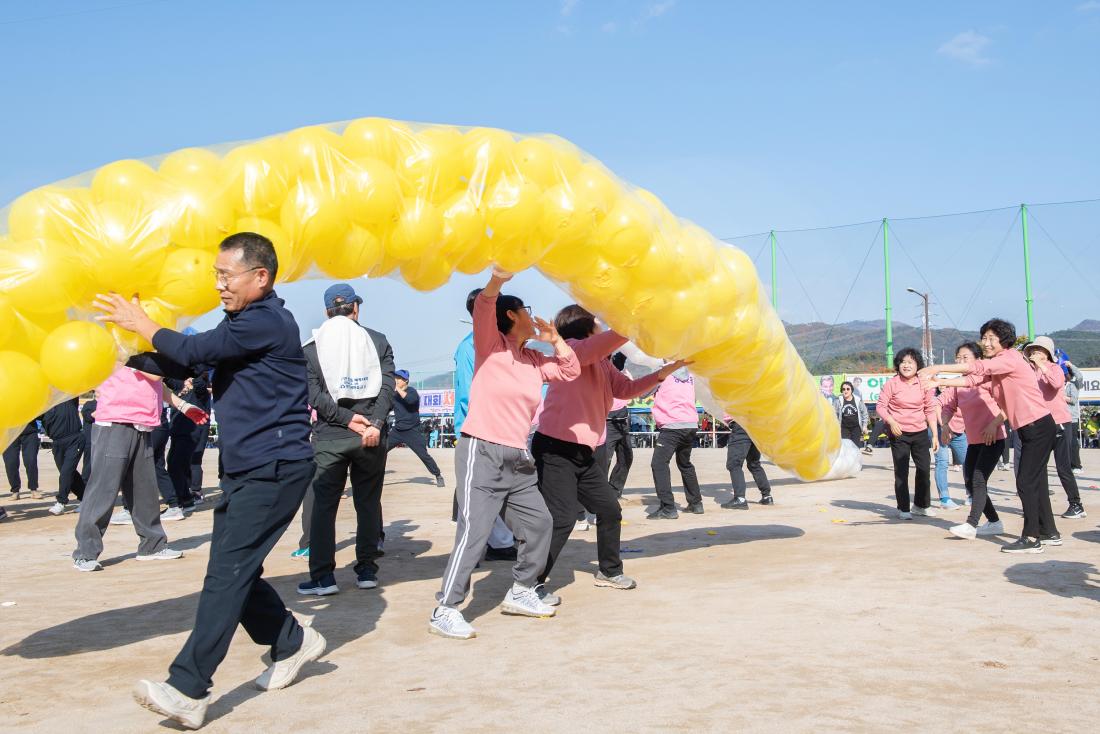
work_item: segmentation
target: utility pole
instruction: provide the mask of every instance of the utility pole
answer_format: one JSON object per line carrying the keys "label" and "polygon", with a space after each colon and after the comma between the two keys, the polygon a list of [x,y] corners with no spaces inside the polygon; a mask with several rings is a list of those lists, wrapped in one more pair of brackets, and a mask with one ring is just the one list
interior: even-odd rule
{"label": "utility pole", "polygon": [[911,288],[905,289],[923,299],[923,322],[922,345],[921,350],[923,359],[926,365],[934,364],[934,355],[931,336],[929,310],[929,293],[923,293]]}
{"label": "utility pole", "polygon": [[1030,260],[1027,208],[1026,204],[1021,204],[1020,209],[1024,255],[1025,291],[1028,340],[1034,340],[1036,335],[1034,325],[1032,287],[1031,283]]}
{"label": "utility pole", "polygon": [[882,219],[883,232],[884,263],[885,275],[885,324],[886,346],[886,367],[892,370],[894,354],[892,330],[892,313],[890,279],[889,236],[889,225],[887,217]]}
{"label": "utility pole", "polygon": [[771,256],[771,300],[773,308],[778,314],[778,290],[777,267],[777,245],[774,230],[769,233]]}

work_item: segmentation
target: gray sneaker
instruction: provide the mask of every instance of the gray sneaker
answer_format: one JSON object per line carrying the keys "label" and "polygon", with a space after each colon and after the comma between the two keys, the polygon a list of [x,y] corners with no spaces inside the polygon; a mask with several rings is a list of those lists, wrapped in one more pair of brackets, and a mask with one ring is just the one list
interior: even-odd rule
{"label": "gray sneaker", "polygon": [[635,580],[623,574],[610,577],[605,576],[602,572],[597,571],[595,575],[594,585],[598,587],[604,587],[622,590],[628,590],[636,588],[637,584]]}
{"label": "gray sneaker", "polygon": [[115,512],[110,519],[109,524],[116,525],[133,525],[130,513],[124,508]]}
{"label": "gray sneaker", "polygon": [[102,565],[97,560],[91,559],[74,559],[73,566],[75,570],[83,572],[93,572],[102,570]]}
{"label": "gray sneaker", "polygon": [[161,522],[180,521],[186,519],[186,516],[182,509],[178,507],[170,507],[164,511],[160,515]]}
{"label": "gray sneaker", "polygon": [[506,595],[505,599],[501,606],[502,613],[513,615],[533,617],[551,617],[555,615],[556,611],[553,607],[541,601],[535,589],[531,587],[526,587],[515,582]]}
{"label": "gray sneaker", "polygon": [[551,606],[557,606],[561,604],[561,597],[547,590],[544,584],[541,583],[536,585],[535,590],[540,600],[545,604]]}
{"label": "gray sneaker", "polygon": [[139,553],[135,556],[137,561],[175,560],[183,557],[183,552],[166,547],[152,554],[143,554]]}
{"label": "gray sneaker", "polygon": [[179,723],[189,729],[199,729],[203,724],[211,696],[200,699],[190,698],[168,684],[141,680],[135,686],[132,694],[138,703],[147,709]]}

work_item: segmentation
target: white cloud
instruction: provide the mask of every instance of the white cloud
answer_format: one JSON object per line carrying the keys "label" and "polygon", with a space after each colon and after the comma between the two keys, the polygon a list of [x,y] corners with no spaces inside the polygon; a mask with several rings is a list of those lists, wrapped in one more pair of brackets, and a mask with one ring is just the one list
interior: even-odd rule
{"label": "white cloud", "polygon": [[985,65],[991,60],[984,54],[992,41],[989,37],[973,31],[966,31],[958,34],[948,41],[942,44],[937,50],[938,54],[954,59],[958,61],[976,66]]}
{"label": "white cloud", "polygon": [[561,0],[560,5],[560,14],[564,17],[570,16],[575,8],[579,4],[580,0]]}
{"label": "white cloud", "polygon": [[665,14],[675,6],[677,0],[662,0],[659,2],[653,2],[648,5],[645,10],[642,17],[643,21],[657,18]]}
{"label": "white cloud", "polygon": [[1076,6],[1076,10],[1084,13],[1096,11],[1100,11],[1100,0],[1088,0]]}

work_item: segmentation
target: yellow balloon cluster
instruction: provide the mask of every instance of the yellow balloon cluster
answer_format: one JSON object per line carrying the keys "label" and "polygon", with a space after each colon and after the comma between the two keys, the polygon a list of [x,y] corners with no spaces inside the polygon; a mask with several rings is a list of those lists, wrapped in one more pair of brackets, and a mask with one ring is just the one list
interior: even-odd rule
{"label": "yellow balloon cluster", "polygon": [[110,291],[138,295],[150,316],[168,326],[216,307],[218,301],[210,271],[219,242],[234,231],[255,231],[271,239],[278,253],[280,283],[315,273],[339,279],[397,274],[416,290],[430,290],[445,284],[453,272],[478,273],[493,263],[512,272],[534,267],[569,289],[579,301],[653,356],[691,358],[721,404],[743,423],[766,454],[808,479],[824,475],[840,444],[836,423],[762,294],[755,268],[743,252],[717,242],[706,230],[676,217],[650,192],[627,187],[569,142],[553,136],[520,137],[498,129],[415,125],[369,117],[343,125],[305,127],[286,134],[236,146],[223,155],[201,148],[182,149],[156,162],[121,160],[95,170],[87,187],[46,186],[13,201],[7,215],[8,234],[0,243],[0,351],[0,429],[26,421],[46,403],[44,384],[68,395],[88,389],[108,375],[116,353],[151,348],[132,335],[67,320],[86,318],[93,294]]}

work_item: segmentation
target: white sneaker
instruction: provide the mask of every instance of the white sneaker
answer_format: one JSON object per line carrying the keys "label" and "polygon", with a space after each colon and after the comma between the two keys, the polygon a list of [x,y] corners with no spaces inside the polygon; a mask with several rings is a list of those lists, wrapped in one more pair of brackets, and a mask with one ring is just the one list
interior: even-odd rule
{"label": "white sneaker", "polygon": [[898,519],[905,520],[912,520],[912,514],[913,513],[899,510],[898,509],[897,514]]}
{"label": "white sneaker", "polygon": [[924,508],[914,505],[912,507],[912,515],[926,517],[936,517],[936,512],[930,507]]}
{"label": "white sneaker", "polygon": [[170,507],[164,511],[160,515],[161,522],[180,521],[186,519],[186,516],[181,508],[177,507]]}
{"label": "white sneaker", "polygon": [[578,520],[575,525],[575,531],[588,531],[590,527],[589,523],[586,518],[585,520]]}
{"label": "white sneaker", "polygon": [[210,701],[210,696],[200,699],[194,699],[183,694],[169,684],[140,680],[133,689],[134,699],[145,708],[179,723],[188,729],[198,729],[203,725],[208,705]]}
{"label": "white sneaker", "polygon": [[434,609],[429,624],[429,633],[444,637],[454,639],[468,639],[476,637],[476,630],[468,624],[462,615],[457,609],[441,605]]}
{"label": "white sneaker", "polygon": [[298,652],[288,658],[274,663],[254,681],[261,690],[275,690],[284,688],[293,683],[304,664],[317,660],[324,653],[326,646],[326,641],[320,634],[311,627],[304,627],[302,644]]}
{"label": "white sneaker", "polygon": [[1003,522],[999,520],[995,522],[986,522],[978,527],[976,533],[981,536],[992,535],[997,535],[1004,534],[1004,529]]}
{"label": "white sneaker", "polygon": [[1083,468],[1075,468],[1071,470],[1073,474],[1079,476],[1083,474]]}
{"label": "white sneaker", "polygon": [[57,516],[64,513],[66,508],[65,506],[59,502],[55,502],[49,509],[48,512],[52,515]]}
{"label": "white sneaker", "polygon": [[519,585],[514,583],[506,596],[501,608],[502,613],[514,615],[536,617],[551,617],[555,615],[556,610],[539,599],[536,589]]}
{"label": "white sneaker", "polygon": [[74,559],[73,565],[75,570],[83,572],[93,572],[102,570],[102,565],[97,560],[91,559]]}
{"label": "white sneaker", "polygon": [[139,553],[135,556],[137,561],[175,560],[183,557],[183,552],[166,547],[152,554],[143,554]]}
{"label": "white sneaker", "polygon": [[948,498],[948,499],[940,501],[940,509],[945,510],[951,510],[958,509],[961,505]]}
{"label": "white sneaker", "polygon": [[968,523],[962,523],[949,528],[949,532],[957,537],[969,540],[975,538],[977,534],[977,529]]}
{"label": "white sneaker", "polygon": [[115,512],[110,519],[109,524],[118,525],[133,525],[130,512],[123,508]]}

